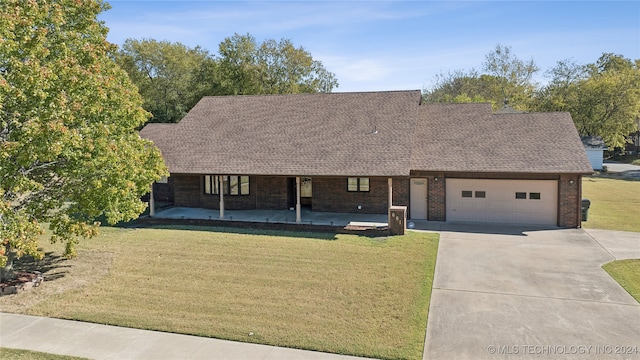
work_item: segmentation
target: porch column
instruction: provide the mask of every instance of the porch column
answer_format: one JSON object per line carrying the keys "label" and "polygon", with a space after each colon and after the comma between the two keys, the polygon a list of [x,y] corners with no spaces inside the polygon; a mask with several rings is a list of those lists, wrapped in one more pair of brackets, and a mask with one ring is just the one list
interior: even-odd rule
{"label": "porch column", "polygon": [[301,200],[300,177],[298,177],[300,176],[296,177],[296,223],[300,223],[301,221]]}
{"label": "porch column", "polygon": [[217,177],[219,178],[215,181],[219,181],[218,190],[219,188],[219,217],[220,219],[224,219],[224,190],[223,188],[224,182],[221,177]]}
{"label": "porch column", "polygon": [[155,205],[153,189],[153,182],[150,187],[149,200],[149,215],[150,217],[154,217],[155,215]]}
{"label": "porch column", "polygon": [[393,180],[392,178],[388,178],[388,206],[390,209],[393,205],[392,201],[392,197],[393,185],[392,187]]}

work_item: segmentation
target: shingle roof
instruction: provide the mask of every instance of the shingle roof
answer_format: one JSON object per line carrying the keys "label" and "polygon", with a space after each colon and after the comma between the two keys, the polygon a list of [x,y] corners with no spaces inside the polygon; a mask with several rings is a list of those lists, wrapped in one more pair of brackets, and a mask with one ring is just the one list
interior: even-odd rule
{"label": "shingle roof", "polygon": [[149,124],[141,132],[142,137],[153,140],[159,148],[171,173],[202,174],[284,175],[319,176],[408,176],[411,170],[440,171],[557,173],[564,172],[591,173],[591,168],[569,113],[492,114],[490,104],[420,104],[420,90],[384,92],[205,97],[177,124]]}
{"label": "shingle roof", "polygon": [[565,112],[492,114],[490,104],[427,104],[420,107],[414,143],[411,168],[436,171],[475,172],[552,173],[592,173],[591,168],[570,115]]}
{"label": "shingle roof", "polygon": [[582,136],[581,139],[582,143],[585,148],[585,149],[594,150],[604,150],[608,149],[602,137],[598,136]]}
{"label": "shingle roof", "polygon": [[162,127],[152,126],[141,131],[142,136],[156,141],[171,173],[297,175],[337,175],[403,176],[409,173],[412,133],[415,126],[416,114],[421,97],[420,91],[415,91],[248,96],[228,96],[204,97],[177,125]]}

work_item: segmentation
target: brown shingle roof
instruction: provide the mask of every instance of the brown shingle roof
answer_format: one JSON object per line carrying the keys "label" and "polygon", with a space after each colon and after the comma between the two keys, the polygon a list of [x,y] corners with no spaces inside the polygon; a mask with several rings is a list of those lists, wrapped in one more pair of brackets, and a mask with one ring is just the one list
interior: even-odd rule
{"label": "brown shingle roof", "polygon": [[143,128],[141,135],[157,142],[171,173],[297,175],[340,175],[401,176],[409,174],[411,143],[410,139],[415,125],[416,114],[421,97],[420,91],[398,91],[394,92],[306,94],[290,95],[205,97],[175,126]]}
{"label": "brown shingle roof", "polygon": [[590,173],[591,168],[569,113],[492,114],[490,104],[420,104],[420,91],[394,91],[386,92],[204,97],[179,124],[150,124],[141,131],[141,136],[153,140],[160,149],[171,173],[210,174],[241,174],[331,176],[408,176],[411,170],[440,171],[557,173],[565,172]]}
{"label": "brown shingle roof", "polygon": [[492,114],[490,104],[423,104],[420,108],[414,143],[411,168],[415,170],[427,169],[433,171],[480,172],[547,173],[588,173],[592,171],[576,129],[569,114],[565,112]]}

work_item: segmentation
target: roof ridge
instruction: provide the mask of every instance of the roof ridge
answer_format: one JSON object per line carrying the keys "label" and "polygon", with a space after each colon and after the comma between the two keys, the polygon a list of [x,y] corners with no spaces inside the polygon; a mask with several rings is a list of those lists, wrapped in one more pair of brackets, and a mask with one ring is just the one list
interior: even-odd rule
{"label": "roof ridge", "polygon": [[251,94],[243,95],[245,94],[229,95],[211,95],[203,96],[202,99],[207,98],[239,97],[273,97],[296,96],[320,96],[324,95],[328,96],[333,95],[346,95],[369,94],[377,94],[400,93],[413,93],[417,92],[421,93],[421,90],[417,89],[411,90],[399,90],[377,91],[363,91],[347,92],[349,91],[341,92],[332,92],[324,93],[326,92],[310,93],[298,93],[276,94]]}

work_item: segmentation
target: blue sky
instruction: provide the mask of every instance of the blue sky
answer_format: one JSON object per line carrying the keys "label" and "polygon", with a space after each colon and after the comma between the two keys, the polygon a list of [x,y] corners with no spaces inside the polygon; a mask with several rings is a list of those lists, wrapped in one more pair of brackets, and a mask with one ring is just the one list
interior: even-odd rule
{"label": "blue sky", "polygon": [[192,47],[199,45],[213,53],[217,53],[219,42],[235,33],[253,35],[258,40],[286,38],[307,50],[339,79],[340,86],[333,91],[368,91],[422,89],[432,84],[436,74],[457,70],[480,69],[485,56],[498,44],[511,46],[514,54],[523,60],[533,59],[542,70],[536,80],[544,81],[543,72],[553,67],[560,60],[571,59],[578,63],[594,63],[603,52],[612,52],[633,59],[640,59],[640,1],[317,1],[108,1],[113,8],[99,16],[110,29],[108,40],[120,45],[128,38],[149,38],[179,42]]}

